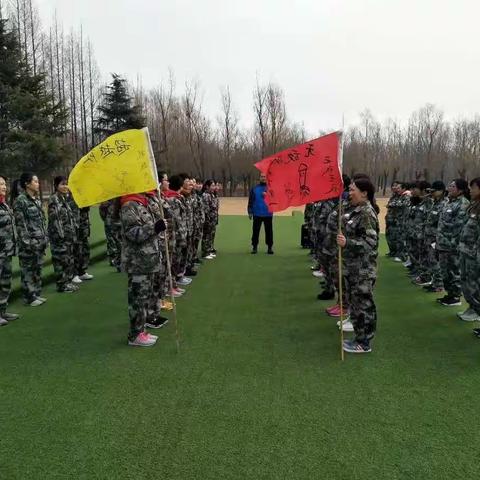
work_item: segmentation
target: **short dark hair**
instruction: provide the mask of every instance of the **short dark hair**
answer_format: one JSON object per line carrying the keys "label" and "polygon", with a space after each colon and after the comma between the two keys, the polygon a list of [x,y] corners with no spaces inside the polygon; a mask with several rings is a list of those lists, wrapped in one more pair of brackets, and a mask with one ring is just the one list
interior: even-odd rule
{"label": "short dark hair", "polygon": [[477,177],[472,180],[471,179],[470,186],[471,187],[475,185],[480,188],[480,177]]}
{"label": "short dark hair", "polygon": [[53,181],[55,191],[56,191],[58,187],[62,182],[66,182],[67,180],[68,179],[64,176],[56,176],[54,179],[54,183]]}
{"label": "short dark hair", "polygon": [[20,177],[19,182],[21,187],[25,190],[27,184],[31,183],[35,174],[30,172],[24,172]]}
{"label": "short dark hair", "polygon": [[414,188],[418,188],[421,191],[425,191],[431,187],[431,185],[429,182],[422,180],[424,181],[417,181]]}
{"label": "short dark hair", "polygon": [[169,178],[170,189],[174,191],[179,191],[182,187],[185,179],[180,175],[173,175],[173,176]]}

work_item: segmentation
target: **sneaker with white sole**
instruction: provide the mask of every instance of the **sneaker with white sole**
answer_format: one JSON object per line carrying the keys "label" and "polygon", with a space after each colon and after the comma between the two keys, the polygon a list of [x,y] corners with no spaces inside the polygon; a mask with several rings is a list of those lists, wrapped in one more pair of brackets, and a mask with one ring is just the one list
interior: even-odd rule
{"label": "sneaker with white sole", "polygon": [[0,326],[4,326],[8,325],[9,322],[5,319],[4,318],[0,318]]}
{"label": "sneaker with white sole", "polygon": [[153,336],[152,336],[145,332],[141,332],[135,339],[136,340],[129,340],[127,345],[132,346],[149,347],[155,345],[157,339],[154,339]]}
{"label": "sneaker with white sole", "polygon": [[8,322],[10,321],[14,321],[20,318],[20,315],[18,314],[10,313],[8,312],[4,312],[0,314],[0,317]]}
{"label": "sneaker with white sole", "polygon": [[[353,323],[352,325],[351,321],[349,317],[344,320],[343,321],[343,331],[346,332],[353,332],[354,330]],[[340,321],[337,321],[337,325],[340,331]]]}
{"label": "sneaker with white sole", "polygon": [[35,298],[34,300],[26,304],[31,307],[37,307],[43,305],[44,302],[38,298]]}
{"label": "sneaker with white sole", "polygon": [[320,270],[317,270],[312,272],[312,275],[317,278],[324,278],[325,276],[324,272]]}
{"label": "sneaker with white sole", "polygon": [[462,304],[460,298],[456,297],[449,297],[447,294],[446,298],[442,299],[439,303],[444,306],[451,307],[455,306],[459,306]]}
{"label": "sneaker with white sole", "polygon": [[36,299],[42,302],[43,303],[44,303],[48,300],[46,298],[36,295],[35,298]]}
{"label": "sneaker with white sole", "polygon": [[354,340],[345,340],[343,343],[343,349],[345,352],[352,353],[369,353],[372,351],[370,346],[368,345],[363,345]]}
{"label": "sneaker with white sole", "polygon": [[402,259],[398,257],[396,257],[392,260],[397,263],[401,263],[402,261]]}
{"label": "sneaker with white sole", "polygon": [[159,329],[163,327],[168,324],[169,321],[168,318],[162,317],[158,317],[147,321],[145,325],[146,325],[146,327],[155,329]]}
{"label": "sneaker with white sole", "polygon": [[81,284],[82,282],[82,281],[78,275],[76,275],[76,277],[75,275],[71,281],[72,283],[77,284]]}
{"label": "sneaker with white sole", "polygon": [[91,280],[95,277],[87,272],[86,271],[83,275],[79,276],[79,279],[83,281],[86,281]]}
{"label": "sneaker with white sole", "polygon": [[480,315],[476,313],[476,311],[471,308],[468,308],[465,312],[456,314],[462,321],[471,322],[480,321]]}
{"label": "sneaker with white sole", "polygon": [[176,288],[177,292],[178,292],[182,295],[186,293],[186,290],[178,287]]}
{"label": "sneaker with white sole", "polygon": [[181,278],[177,280],[177,284],[183,286],[187,286],[191,284],[193,280],[188,277],[181,277]]}
{"label": "sneaker with white sole", "polygon": [[211,254],[208,255],[203,258],[210,260],[215,259],[213,258],[217,258]]}

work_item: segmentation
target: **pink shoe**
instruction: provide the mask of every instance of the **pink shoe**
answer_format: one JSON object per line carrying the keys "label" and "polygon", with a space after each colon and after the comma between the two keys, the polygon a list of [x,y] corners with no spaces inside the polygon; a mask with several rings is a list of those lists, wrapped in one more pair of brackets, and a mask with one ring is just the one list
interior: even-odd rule
{"label": "pink shoe", "polygon": [[142,332],[137,336],[135,340],[131,341],[131,340],[128,341],[128,345],[133,346],[149,347],[155,345],[157,339],[153,339],[148,333]]}
{"label": "pink shoe", "polygon": [[330,312],[338,310],[338,312],[340,307],[337,303],[336,305],[331,306],[327,308],[325,309],[327,310],[325,310],[327,314],[330,314]]}

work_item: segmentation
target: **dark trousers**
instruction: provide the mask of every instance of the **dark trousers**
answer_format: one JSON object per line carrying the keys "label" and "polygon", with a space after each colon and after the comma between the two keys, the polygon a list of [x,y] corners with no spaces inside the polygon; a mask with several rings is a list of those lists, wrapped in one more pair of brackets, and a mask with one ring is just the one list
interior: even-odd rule
{"label": "dark trousers", "polygon": [[253,221],[252,246],[256,248],[258,245],[260,232],[262,223],[264,223],[265,233],[265,243],[270,249],[273,245],[273,227],[272,223],[273,217],[264,217],[254,216]]}

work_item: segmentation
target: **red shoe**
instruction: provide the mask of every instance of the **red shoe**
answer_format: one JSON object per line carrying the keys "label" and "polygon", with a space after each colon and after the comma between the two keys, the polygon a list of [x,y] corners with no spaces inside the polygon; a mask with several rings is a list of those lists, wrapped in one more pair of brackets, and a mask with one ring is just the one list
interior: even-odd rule
{"label": "red shoe", "polygon": [[340,307],[339,304],[337,304],[332,306],[331,306],[327,308],[325,309],[327,310],[325,310],[328,315],[331,311],[339,310]]}

